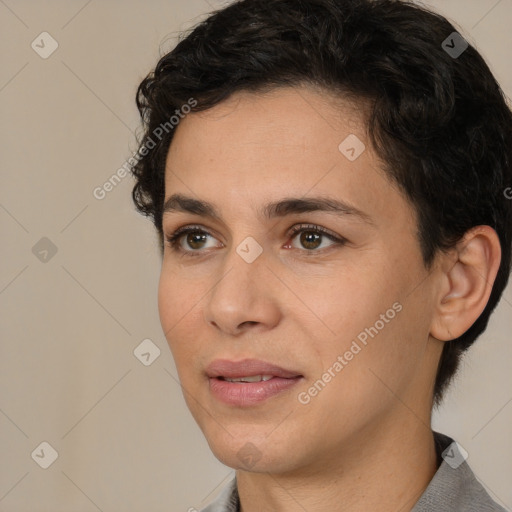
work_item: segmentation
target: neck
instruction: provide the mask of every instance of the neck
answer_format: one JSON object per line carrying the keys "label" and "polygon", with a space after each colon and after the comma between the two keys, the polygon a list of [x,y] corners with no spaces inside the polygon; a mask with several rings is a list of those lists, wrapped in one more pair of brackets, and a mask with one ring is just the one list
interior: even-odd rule
{"label": "neck", "polygon": [[318,512],[328,510],[339,510],[345,512],[366,512],[373,509],[382,512],[410,512],[428,485],[437,470],[437,459],[432,430],[409,411],[404,411],[403,423],[394,418],[393,425],[382,425],[377,429],[363,433],[359,432],[329,459],[321,461],[287,474],[257,473],[237,471],[237,480],[242,512],[258,512],[262,510],[272,510],[278,512]]}

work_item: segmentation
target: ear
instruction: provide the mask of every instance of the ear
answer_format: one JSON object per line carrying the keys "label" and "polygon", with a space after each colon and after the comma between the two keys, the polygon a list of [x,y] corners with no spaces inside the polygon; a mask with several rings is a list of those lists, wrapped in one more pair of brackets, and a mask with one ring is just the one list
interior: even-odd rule
{"label": "ear", "polygon": [[439,292],[436,297],[435,310],[430,332],[433,337],[443,341],[451,340],[459,337],[470,328],[484,310],[488,302],[501,260],[501,248],[498,236],[490,226],[478,226],[469,230],[453,250],[441,254],[441,278]]}

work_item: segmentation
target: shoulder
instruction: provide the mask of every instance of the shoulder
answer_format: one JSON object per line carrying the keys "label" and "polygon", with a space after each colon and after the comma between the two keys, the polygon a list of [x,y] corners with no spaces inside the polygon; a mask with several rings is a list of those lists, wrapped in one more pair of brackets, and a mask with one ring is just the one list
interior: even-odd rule
{"label": "shoulder", "polygon": [[466,461],[466,454],[453,439],[440,433],[434,432],[437,452],[442,458],[442,463],[427,488],[414,507],[411,512],[430,512],[434,510],[438,512],[505,512],[507,511],[493,500],[479,481]]}

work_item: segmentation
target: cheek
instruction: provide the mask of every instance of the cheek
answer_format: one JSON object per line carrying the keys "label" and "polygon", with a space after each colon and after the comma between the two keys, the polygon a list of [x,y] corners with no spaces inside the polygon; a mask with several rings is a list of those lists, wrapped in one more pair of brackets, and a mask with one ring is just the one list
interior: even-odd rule
{"label": "cheek", "polygon": [[[321,363],[312,378],[330,381],[322,391],[323,399],[333,405],[337,403],[352,404],[354,413],[357,413],[358,404],[370,402],[377,404],[391,394],[386,385],[393,390],[402,387],[419,363],[427,337],[424,322],[421,318],[423,312],[415,297],[409,296],[410,287],[400,274],[400,269],[395,268],[395,275],[387,274],[384,280],[378,271],[371,275],[367,272],[338,275],[337,280],[339,286],[324,287],[323,293],[315,292],[316,311],[331,331],[322,342],[315,343],[315,351]],[[335,377],[324,374],[330,369]]]}
{"label": "cheek", "polygon": [[325,336],[326,348],[332,347],[341,350],[361,333],[373,326],[379,319],[381,314],[385,314],[398,299],[400,295],[398,290],[391,282],[379,278],[380,274],[375,267],[358,268],[354,265],[345,267],[339,271],[320,280],[316,280],[314,284],[301,287],[299,296],[306,298],[305,302],[314,315]]}
{"label": "cheek", "polygon": [[[379,410],[387,403],[394,403],[398,398],[405,395],[423,370],[425,349],[428,341],[428,331],[422,323],[421,312],[413,302],[395,303],[400,311],[394,309],[384,310],[372,320],[354,337],[346,355],[352,358],[343,369],[343,378],[339,383],[338,392],[357,409],[357,404],[372,404],[372,408]],[[354,342],[360,349],[354,349]],[[379,316],[383,312],[384,320]],[[355,355],[350,354],[354,351],[358,351]],[[332,396],[333,401],[339,398]],[[385,313],[393,310],[393,314]]]}
{"label": "cheek", "polygon": [[160,320],[164,333],[167,333],[178,317],[178,312],[175,308],[180,305],[176,299],[176,293],[174,292],[177,284],[162,267],[162,271],[160,275],[158,290],[158,308]]}
{"label": "cheek", "polygon": [[417,365],[416,354],[403,335],[404,330],[400,317],[403,311],[380,330],[375,325],[375,319],[365,327],[353,326],[352,331],[365,336],[345,336],[338,338],[337,342],[321,348],[322,368],[308,384],[309,388],[304,390],[311,398],[309,418],[326,437],[335,436],[338,429],[350,432],[372,422],[374,418],[390,408],[396,401],[396,395],[402,394]]}
{"label": "cheek", "polygon": [[193,284],[179,277],[176,273],[166,270],[164,265],[160,276],[158,290],[158,308],[161,326],[172,352],[175,357],[179,355],[179,348],[191,347],[187,336],[193,339],[193,334],[191,331],[194,325],[198,325],[197,316],[199,312],[201,294],[201,290],[194,288]]}

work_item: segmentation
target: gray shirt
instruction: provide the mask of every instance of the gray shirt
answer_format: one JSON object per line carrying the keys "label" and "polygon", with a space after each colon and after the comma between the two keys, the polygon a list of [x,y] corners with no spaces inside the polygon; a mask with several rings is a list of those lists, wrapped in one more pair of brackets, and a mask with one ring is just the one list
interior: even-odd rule
{"label": "gray shirt", "polygon": [[[458,446],[450,437],[434,432],[435,445],[438,458],[441,462],[433,478],[411,512],[507,512],[504,508],[495,503],[483,487],[478,481]],[[233,478],[213,503],[206,507],[200,512],[239,512],[240,508],[239,499],[236,484],[236,478]]]}

